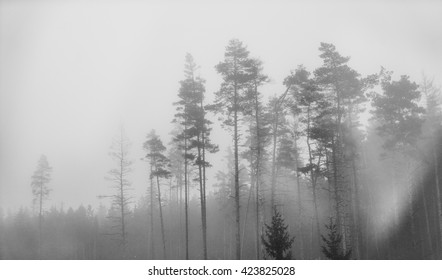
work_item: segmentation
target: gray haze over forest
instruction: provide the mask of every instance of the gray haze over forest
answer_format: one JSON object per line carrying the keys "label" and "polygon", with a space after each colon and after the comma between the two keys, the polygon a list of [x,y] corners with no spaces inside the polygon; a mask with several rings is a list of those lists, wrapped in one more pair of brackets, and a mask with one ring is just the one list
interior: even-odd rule
{"label": "gray haze over forest", "polygon": [[[309,68],[319,67],[318,47],[320,42],[332,42],[342,54],[351,56],[350,65],[364,75],[378,72],[381,65],[398,75],[407,74],[415,81],[421,81],[422,71],[440,83],[442,54],[442,29],[441,6],[437,1],[275,1],[271,3],[261,1],[149,1],[145,3],[137,1],[112,1],[108,3],[97,1],[0,1],[0,122],[1,127],[0,152],[0,177],[1,205],[5,209],[31,205],[30,179],[41,153],[46,155],[54,169],[52,182],[53,192],[48,204],[72,206],[83,204],[97,205],[97,195],[108,193],[107,182],[103,179],[112,164],[108,154],[112,139],[118,133],[119,125],[123,124],[132,143],[131,155],[135,163],[131,178],[137,197],[145,192],[148,177],[145,164],[139,160],[143,155],[142,143],[150,129],[156,129],[166,144],[170,139],[171,123],[175,110],[172,103],[177,101],[178,81],[183,80],[183,65],[186,52],[192,53],[200,67],[199,72],[206,80],[206,99],[211,100],[221,81],[213,67],[222,59],[226,43],[232,38],[240,38],[251,52],[263,61],[265,71],[272,81],[261,90],[267,96],[279,95],[284,91],[283,80],[299,63]],[[222,151],[209,159],[217,162],[222,159],[231,141],[227,133],[216,125],[212,136]],[[209,172],[213,175],[220,167],[216,164]]]}
{"label": "gray haze over forest", "polygon": [[[267,259],[442,259],[442,171],[440,167],[442,128],[442,4],[437,1],[177,1],[0,1],[0,259]],[[285,232],[285,238],[272,236]]]}

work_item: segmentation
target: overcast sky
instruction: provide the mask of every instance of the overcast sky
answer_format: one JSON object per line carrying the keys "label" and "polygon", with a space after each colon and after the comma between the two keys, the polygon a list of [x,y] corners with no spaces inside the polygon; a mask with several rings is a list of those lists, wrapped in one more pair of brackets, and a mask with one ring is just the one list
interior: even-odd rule
{"label": "overcast sky", "polygon": [[[342,55],[351,56],[350,65],[364,75],[378,72],[381,65],[398,75],[407,74],[416,82],[420,82],[422,71],[440,83],[442,75],[442,1],[129,1],[0,1],[0,204],[5,209],[31,205],[31,178],[41,154],[45,154],[53,168],[52,193],[49,205],[77,206],[97,203],[97,195],[109,193],[109,183],[103,179],[113,164],[108,155],[112,139],[117,134],[120,124],[124,124],[128,136],[132,143],[131,155],[135,163],[132,179],[135,197],[145,192],[148,179],[146,165],[139,160],[144,154],[141,147],[147,133],[155,128],[166,144],[170,139],[171,122],[175,109],[171,104],[177,100],[179,81],[183,79],[183,65],[186,52],[191,52],[200,67],[200,75],[206,79],[207,99],[211,99],[214,91],[218,90],[221,79],[213,67],[223,59],[225,46],[230,39],[237,38],[243,41],[252,55],[264,61],[264,70],[273,81],[262,90],[269,96],[283,92],[282,81],[298,64],[304,64],[310,71],[321,64],[318,49],[320,42],[334,43]],[[220,162],[230,138],[225,132],[216,128],[213,141],[221,145],[221,153],[212,159],[216,167],[224,168],[225,164]]]}

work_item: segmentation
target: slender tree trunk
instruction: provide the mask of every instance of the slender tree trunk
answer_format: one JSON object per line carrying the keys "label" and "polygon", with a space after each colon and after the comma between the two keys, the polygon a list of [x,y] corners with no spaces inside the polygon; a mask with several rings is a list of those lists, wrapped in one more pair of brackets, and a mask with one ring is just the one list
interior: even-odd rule
{"label": "slender tree trunk", "polygon": [[203,156],[203,199],[204,205],[202,213],[202,218],[203,222],[202,227],[203,231],[204,247],[204,258],[208,260],[208,254],[207,233],[207,205],[206,200],[207,202],[206,189],[206,178],[205,161],[204,134],[203,135],[203,150],[202,148]]}
{"label": "slender tree trunk", "polygon": [[285,92],[275,101],[274,109],[273,130],[273,136],[272,159],[272,163],[271,186],[271,191],[270,214],[270,220],[273,215],[273,213],[275,205],[276,193],[276,179],[277,175],[276,160],[276,152],[278,136],[278,132],[279,114],[280,106],[283,102],[290,88],[290,85],[288,85]]}
{"label": "slender tree trunk", "polygon": [[184,187],[185,201],[184,205],[185,219],[185,257],[187,261],[189,258],[189,227],[188,206],[188,175],[187,148],[188,150],[187,143],[187,134],[186,136],[187,130],[187,126],[185,126],[184,147],[185,152],[184,159]]}
{"label": "slender tree trunk", "polygon": [[360,209],[358,183],[356,163],[354,157],[351,160],[351,166],[353,181],[353,188],[349,188],[350,196],[350,209],[352,213],[351,217],[352,219],[351,223],[353,228],[351,236],[352,238],[352,245],[354,249],[354,254],[356,259],[361,259],[363,253],[361,250],[362,244],[360,226],[361,216],[359,215]]}
{"label": "slender tree trunk", "polygon": [[254,184],[251,184],[251,186],[249,190],[249,194],[246,208],[244,221],[243,226],[242,238],[243,242],[242,243],[241,253],[241,257],[242,259],[242,255],[244,246],[245,234],[247,222],[248,215],[250,202],[252,196],[253,190],[252,185]]}
{"label": "slender tree trunk", "polygon": [[239,140],[238,129],[238,100],[237,83],[235,80],[234,87],[234,157],[235,179],[235,201],[236,235],[236,259],[241,259],[241,249],[240,228],[240,197],[239,174],[239,163],[238,144]]}
{"label": "slender tree trunk", "polygon": [[311,259],[314,259],[315,257],[315,256],[314,252],[316,251],[315,248],[315,240],[314,236],[315,226],[314,216],[312,214],[310,221],[311,219],[311,223],[310,240],[310,248],[311,246],[310,255]]}
{"label": "slender tree trunk", "polygon": [[320,250],[320,237],[321,235],[319,221],[319,217],[317,201],[316,188],[317,179],[316,170],[313,166],[313,157],[310,140],[310,105],[307,110],[307,141],[306,139],[308,150],[310,168],[310,177],[312,188],[313,201],[314,211],[314,216],[316,227],[316,238],[317,242],[316,246],[318,253],[319,257],[321,253]]}
{"label": "slender tree trunk", "polygon": [[296,130],[295,132],[294,142],[295,150],[295,171],[296,181],[297,193],[298,215],[298,233],[299,247],[299,251],[300,259],[304,259],[304,250],[303,229],[303,215],[302,206],[301,187],[300,182],[298,174],[298,151],[296,135]]}
{"label": "slender tree trunk", "polygon": [[270,219],[272,217],[275,205],[276,179],[276,155],[277,141],[278,119],[277,104],[275,104],[274,112],[275,116],[274,117],[273,130],[272,141],[273,139],[272,148],[272,163],[271,184],[271,192],[270,211]]}
{"label": "slender tree trunk", "polygon": [[333,84],[335,88],[337,109],[336,124],[337,131],[336,132],[335,139],[332,144],[332,148],[333,164],[335,191],[337,223],[339,229],[342,236],[342,247],[343,251],[347,251],[347,234],[345,228],[346,224],[343,216],[341,204],[343,203],[343,199],[339,193],[338,176],[342,176],[342,171],[338,171],[338,165],[342,163],[343,158],[342,153],[343,145],[343,141],[344,137],[342,127],[342,117],[343,113],[342,110],[343,106],[341,103],[343,102],[340,87],[337,80],[333,80]]}
{"label": "slender tree trunk", "polygon": [[[150,176],[150,245],[151,259],[155,259],[155,255],[154,238],[154,217],[153,213],[154,209],[154,187],[153,178],[154,177]],[[151,174],[153,173],[153,169],[151,164]]]}
{"label": "slender tree trunk", "polygon": [[223,260],[224,260],[228,259],[226,257],[226,250],[227,252],[226,247],[227,247],[226,240],[226,220],[225,222],[226,218],[224,216],[223,218],[223,229],[222,227],[223,233],[223,252],[222,250],[223,256]]}
{"label": "slender tree trunk", "polygon": [[178,239],[176,237],[175,233],[177,232],[174,227],[176,223],[175,219],[171,217],[173,217],[173,197],[172,184],[173,186],[172,175],[169,179],[169,196],[168,205],[169,203],[168,212],[168,221],[169,221],[168,225],[168,229],[170,232],[168,242],[168,255],[172,257],[176,255],[174,251],[178,246],[175,245]]}
{"label": "slender tree trunk", "polygon": [[[442,246],[442,210],[440,185],[439,176],[439,162],[438,155],[439,151],[436,149],[435,145],[432,145],[432,150],[434,166],[434,176],[435,182],[434,186],[436,195],[435,201],[436,199],[437,211],[437,223],[436,223],[438,235],[438,241],[439,247]],[[437,250],[436,250],[436,258],[439,259],[442,253]]]}
{"label": "slender tree trunk", "polygon": [[[255,83],[255,114],[256,136],[256,158],[255,175],[256,173],[255,180],[255,205],[256,223],[255,227],[256,247],[256,259],[260,260],[260,247],[261,241],[260,237],[259,206],[259,188],[260,182],[261,150],[260,120],[259,119],[260,114],[259,107],[259,101],[258,94],[257,83]],[[252,161],[253,163],[253,158]]]}
{"label": "slender tree trunk", "polygon": [[257,177],[255,180],[255,215],[256,213],[255,222],[256,222],[255,229],[255,234],[256,242],[255,246],[256,252],[256,259],[259,260],[260,258],[260,246],[261,242],[260,237],[260,225],[259,206],[259,180]]}
{"label": "slender tree trunk", "polygon": [[42,259],[42,223],[43,205],[43,185],[44,184],[40,183],[40,187],[39,208],[39,240],[38,251],[38,255],[39,259]]}
{"label": "slender tree trunk", "polygon": [[[201,95],[200,104],[200,109],[202,110],[201,131],[198,133],[197,138],[198,148],[197,146],[198,156],[198,166],[199,178],[200,192],[201,214],[202,225],[203,247],[203,256],[206,261],[207,259],[207,229],[206,206],[206,193],[205,195],[206,188],[205,159],[205,115],[203,103],[203,95]],[[195,82],[194,77],[192,72],[192,81],[193,91],[195,94]]]}
{"label": "slender tree trunk", "polygon": [[395,229],[392,235],[393,244],[390,242],[390,257],[396,254],[396,249],[397,235],[396,231],[398,228],[399,223],[398,210],[398,194],[396,178],[397,174],[396,169],[397,162],[396,164],[396,153],[397,152],[393,151],[392,158],[392,163],[391,167],[392,169],[392,174],[391,178],[392,182],[392,186],[393,206],[393,217],[394,229]]}
{"label": "slender tree trunk", "polygon": [[[351,166],[353,178],[353,189],[354,203],[352,203],[353,209],[352,208],[353,215],[353,219],[354,233],[352,234],[354,241],[353,243],[356,248],[355,253],[357,259],[361,259],[364,254],[363,249],[363,237],[361,227],[360,225],[362,220],[361,214],[361,210],[359,190],[359,184],[357,168],[356,159],[357,154],[356,151],[356,147],[354,147],[352,151],[351,160]],[[352,120],[353,106],[349,106],[349,118],[348,122],[349,134],[350,134],[349,138],[353,140],[353,122]],[[353,197],[350,198],[353,200]]]}
{"label": "slender tree trunk", "polygon": [[[181,212],[182,207],[183,191],[182,172],[181,174],[182,170],[180,166],[179,188],[179,203],[177,200],[177,207],[179,214],[179,221],[180,229],[178,235],[179,241],[180,241],[178,249],[178,254],[179,258],[182,258],[182,253],[183,241],[182,243],[183,236],[182,231],[183,233],[182,222],[182,210]],[[178,193],[177,196],[178,198]]]}
{"label": "slender tree trunk", "polygon": [[127,244],[126,235],[125,211],[125,200],[124,195],[123,170],[123,160],[124,162],[123,153],[123,142],[121,142],[121,152],[122,156],[120,160],[120,187],[120,198],[119,205],[120,203],[121,221],[121,227],[122,233],[121,231],[122,241],[122,258],[125,259],[126,257],[126,248]]}
{"label": "slender tree trunk", "polygon": [[202,143],[200,138],[198,135],[197,139],[198,145],[197,153],[198,151],[198,164],[199,180],[200,192],[201,214],[202,223],[203,251],[203,257],[206,261],[207,259],[207,241],[205,217],[205,198],[203,180],[203,174],[202,165],[204,164],[202,161],[201,148],[200,144]]}
{"label": "slender tree trunk", "polygon": [[342,222],[341,217],[341,208],[340,203],[341,205],[342,201],[339,189],[338,175],[338,171],[337,164],[338,166],[337,153],[337,146],[338,146],[334,138],[333,137],[332,142],[332,157],[333,175],[334,197],[335,203],[335,207],[336,223],[340,232],[343,237],[342,247],[344,251],[346,248]]}
{"label": "slender tree trunk", "polygon": [[162,236],[163,254],[163,259],[165,259],[167,258],[166,251],[166,246],[165,233],[163,216],[162,209],[161,196],[161,192],[159,180],[159,176],[156,176],[157,186],[158,196],[159,208],[160,218],[161,232]]}
{"label": "slender tree trunk", "polygon": [[[409,178],[407,191],[408,191],[409,212],[410,226],[411,239],[412,249],[414,253],[415,251],[416,253],[418,244],[417,243],[416,229],[415,222],[415,213],[414,204],[413,191],[413,187],[412,185],[413,183],[411,178]],[[410,163],[408,161],[407,164],[406,169],[408,174],[411,174],[412,169],[411,171]]]}
{"label": "slender tree trunk", "polygon": [[[437,251],[436,249],[435,252],[436,254],[433,254],[433,250],[434,250],[432,242],[430,227],[429,217],[428,213],[427,200],[425,189],[425,186],[423,186],[422,191],[422,197],[424,209],[425,221],[425,227],[426,239],[428,243],[429,253],[430,251],[431,255],[432,260],[435,256],[437,260],[438,253],[437,255]],[[424,254],[423,253],[422,258],[426,258],[426,255]],[[422,247],[426,247],[424,246],[422,245]]]}

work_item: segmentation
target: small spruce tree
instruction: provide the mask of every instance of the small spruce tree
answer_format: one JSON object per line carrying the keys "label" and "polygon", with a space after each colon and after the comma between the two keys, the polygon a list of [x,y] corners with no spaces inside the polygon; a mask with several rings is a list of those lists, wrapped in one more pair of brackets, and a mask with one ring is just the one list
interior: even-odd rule
{"label": "small spruce tree", "polygon": [[350,259],[351,249],[344,252],[339,248],[341,247],[342,235],[338,232],[338,228],[335,222],[330,217],[330,222],[326,227],[328,231],[328,235],[327,238],[321,235],[323,241],[325,245],[321,247],[323,253],[328,259],[335,260],[346,260]]}
{"label": "small spruce tree", "polygon": [[289,227],[285,223],[280,213],[274,207],[274,213],[272,217],[272,221],[271,226],[265,224],[266,229],[265,236],[267,238],[261,237],[265,248],[266,254],[272,258],[278,260],[287,260],[291,259],[292,255],[290,250],[295,238],[291,237],[287,229]]}

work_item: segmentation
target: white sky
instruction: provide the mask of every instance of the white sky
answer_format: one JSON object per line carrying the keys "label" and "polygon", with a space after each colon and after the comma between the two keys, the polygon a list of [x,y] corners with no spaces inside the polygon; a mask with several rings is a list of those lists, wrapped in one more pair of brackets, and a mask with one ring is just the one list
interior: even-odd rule
{"label": "white sky", "polygon": [[[282,81],[299,64],[303,64],[311,71],[321,64],[318,49],[320,42],[334,43],[342,55],[351,56],[350,65],[363,75],[378,72],[381,65],[399,75],[406,74],[419,83],[423,71],[440,84],[442,77],[442,1],[89,1],[3,1],[0,5],[0,203],[4,209],[31,205],[30,178],[41,154],[45,154],[53,168],[51,204],[77,207],[80,203],[97,205],[96,196],[110,191],[104,177],[113,165],[107,153],[121,122],[133,144],[132,155],[135,165],[132,179],[135,195],[139,196],[145,191],[147,180],[146,165],[139,160],[144,154],[141,147],[147,133],[155,128],[164,142],[168,142],[179,83],[183,78],[184,53],[191,52],[201,68],[199,73],[206,79],[207,99],[211,99],[214,91],[218,90],[221,81],[213,66],[223,59],[225,45],[231,38],[238,38],[246,44],[252,55],[263,60],[265,72],[273,79],[263,90],[267,95],[283,92]],[[221,144],[221,152],[213,158],[215,167],[224,168],[225,164],[219,161],[230,142],[230,137],[218,127],[213,134],[215,143]]]}

